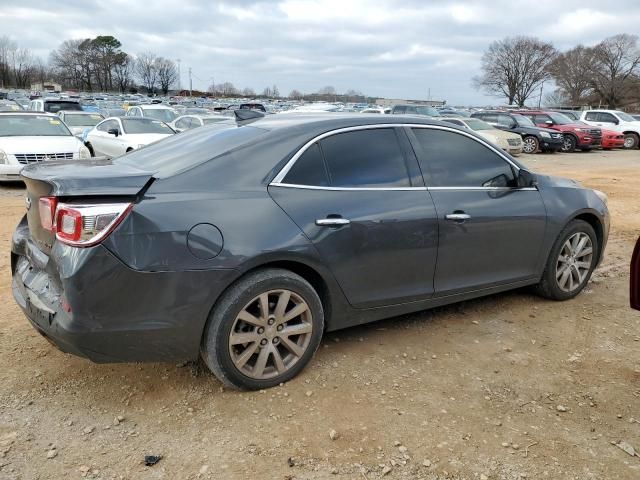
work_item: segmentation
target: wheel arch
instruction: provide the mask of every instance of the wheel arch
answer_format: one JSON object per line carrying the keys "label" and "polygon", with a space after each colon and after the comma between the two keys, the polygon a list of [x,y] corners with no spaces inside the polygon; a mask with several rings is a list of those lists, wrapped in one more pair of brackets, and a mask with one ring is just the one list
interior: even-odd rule
{"label": "wheel arch", "polygon": [[584,221],[590,225],[595,231],[598,243],[597,262],[599,262],[601,258],[603,252],[604,246],[604,226],[598,215],[591,211],[586,211],[578,213],[568,221],[579,220]]}

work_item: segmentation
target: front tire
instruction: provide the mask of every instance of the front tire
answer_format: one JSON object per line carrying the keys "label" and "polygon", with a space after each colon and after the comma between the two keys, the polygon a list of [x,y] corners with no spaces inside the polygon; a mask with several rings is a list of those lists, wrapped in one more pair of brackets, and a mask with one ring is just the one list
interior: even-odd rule
{"label": "front tire", "polygon": [[577,143],[575,138],[571,135],[564,135],[563,140],[562,149],[561,147],[562,152],[569,153],[574,152]]}
{"label": "front tire", "polygon": [[637,149],[640,143],[640,137],[635,133],[629,133],[624,135],[624,148],[627,149]]}
{"label": "front tire", "polygon": [[567,300],[575,297],[581,292],[588,282],[597,263],[598,253],[598,239],[592,226],[583,220],[572,220],[562,231],[558,237],[549,255],[541,281],[537,286],[538,293],[543,297],[554,300]]}
{"label": "front tire", "polygon": [[528,154],[532,154],[537,152],[539,148],[539,143],[538,139],[534,136],[526,136],[523,140],[523,152]]}
{"label": "front tire", "polygon": [[249,274],[230,287],[220,298],[210,314],[201,344],[201,356],[211,371],[227,386],[244,390],[254,390],[272,387],[292,379],[307,365],[320,344],[324,327],[324,310],[318,294],[306,280],[290,271],[281,269],[266,269]]}

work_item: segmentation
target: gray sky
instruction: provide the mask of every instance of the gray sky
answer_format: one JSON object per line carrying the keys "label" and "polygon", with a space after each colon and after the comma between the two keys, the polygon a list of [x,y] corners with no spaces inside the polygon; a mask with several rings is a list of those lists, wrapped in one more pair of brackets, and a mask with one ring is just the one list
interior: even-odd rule
{"label": "gray sky", "polygon": [[182,59],[182,85],[187,86],[187,68],[193,67],[193,88],[206,89],[214,77],[216,83],[230,80],[237,88],[250,87],[260,93],[264,87],[276,84],[284,96],[294,89],[309,93],[331,84],[340,92],[352,87],[369,95],[397,98],[426,99],[429,88],[433,99],[446,99],[449,104],[497,104],[499,99],[485,96],[471,87],[471,78],[478,73],[481,55],[491,41],[512,35],[527,34],[552,42],[562,50],[580,43],[591,45],[615,33],[637,33],[640,17],[637,0],[617,0],[613,9],[610,2],[586,0],[509,0],[461,1],[303,0],[268,1],[158,0],[144,2],[135,0],[3,0],[0,12],[1,31],[46,60],[50,51],[66,39],[113,35],[122,42],[124,51],[134,54],[147,50],[172,59]]}

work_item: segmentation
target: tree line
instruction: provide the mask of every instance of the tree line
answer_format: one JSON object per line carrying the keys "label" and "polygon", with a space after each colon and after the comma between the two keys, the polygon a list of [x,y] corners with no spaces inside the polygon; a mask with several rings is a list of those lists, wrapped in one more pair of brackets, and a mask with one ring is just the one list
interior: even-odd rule
{"label": "tree line", "polygon": [[554,82],[556,90],[545,98],[546,104],[557,106],[600,105],[604,107],[616,108],[640,102],[640,52],[637,35],[619,34],[608,38],[593,46],[579,45],[565,51],[558,51],[553,44],[534,37],[520,36],[507,38],[491,43],[481,59],[481,74],[473,79],[473,85],[491,95],[506,98],[510,105],[524,106],[529,99],[540,101],[544,82]]}

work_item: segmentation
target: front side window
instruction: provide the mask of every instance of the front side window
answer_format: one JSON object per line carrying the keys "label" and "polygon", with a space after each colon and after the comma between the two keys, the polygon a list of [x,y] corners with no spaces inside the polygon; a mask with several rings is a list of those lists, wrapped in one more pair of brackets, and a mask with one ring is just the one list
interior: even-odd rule
{"label": "front side window", "polygon": [[[633,121],[637,121],[632,116],[620,111],[617,111],[615,112],[618,117],[619,118],[624,121],[632,122]],[[611,115],[612,117],[614,116],[612,115]]]}
{"label": "front side window", "polygon": [[112,129],[118,129],[119,131],[119,126],[117,121],[115,120],[109,120],[99,124],[96,128],[96,129],[103,132],[107,132]]}
{"label": "front side window", "polygon": [[514,184],[515,176],[512,168],[503,158],[481,143],[462,134],[453,132],[434,129],[414,128],[413,132],[417,139],[422,153],[419,157],[421,167],[423,172],[428,173],[428,186],[433,187],[508,187]]}
{"label": "front side window", "polygon": [[613,123],[617,123],[617,120],[615,116],[609,113],[604,112],[600,112],[599,115],[599,120],[600,122]]}
{"label": "front side window", "polygon": [[499,125],[507,128],[511,128],[513,126],[514,122],[514,121],[511,116],[503,114],[499,114],[498,117],[497,121]]}
{"label": "front side window", "polygon": [[411,183],[407,164],[396,134],[394,130],[389,128],[361,130],[336,134],[323,139],[320,143],[329,174],[331,186],[336,187],[410,187]]}
{"label": "front side window", "polygon": [[513,119],[518,126],[523,127],[535,127],[534,123],[529,118],[522,115],[513,115],[512,119]]}

